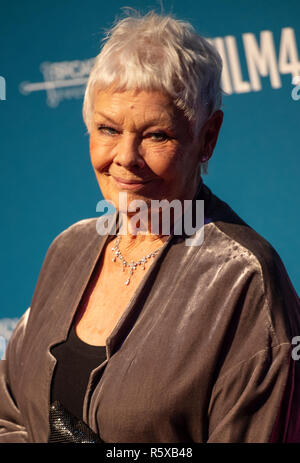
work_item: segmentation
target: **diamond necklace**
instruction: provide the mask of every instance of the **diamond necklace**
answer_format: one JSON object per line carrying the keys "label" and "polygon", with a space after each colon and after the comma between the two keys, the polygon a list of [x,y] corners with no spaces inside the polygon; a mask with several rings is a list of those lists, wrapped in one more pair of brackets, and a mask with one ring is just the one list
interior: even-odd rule
{"label": "diamond necklace", "polygon": [[122,264],[122,271],[124,272],[126,267],[130,267],[129,277],[125,280],[125,285],[129,285],[131,276],[136,269],[138,265],[142,265],[142,268],[144,271],[145,267],[145,262],[152,257],[154,258],[158,253],[162,246],[137,261],[132,261],[128,262],[123,256],[119,248],[119,244],[121,240],[121,235],[118,235],[117,238],[116,242],[112,248],[111,248],[114,254],[112,260],[114,263],[118,257],[121,260]]}

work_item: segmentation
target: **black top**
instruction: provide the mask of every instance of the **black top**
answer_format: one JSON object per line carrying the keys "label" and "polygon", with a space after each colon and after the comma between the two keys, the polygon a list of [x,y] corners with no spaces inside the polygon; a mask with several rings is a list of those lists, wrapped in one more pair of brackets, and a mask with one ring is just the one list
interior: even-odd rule
{"label": "black top", "polygon": [[79,419],[83,420],[83,403],[89,378],[91,371],[101,364],[106,358],[106,346],[94,346],[87,344],[77,337],[75,330],[75,325],[72,326],[66,341],[52,348],[51,351],[57,361],[53,376],[51,388],[51,402],[57,400],[71,413]]}

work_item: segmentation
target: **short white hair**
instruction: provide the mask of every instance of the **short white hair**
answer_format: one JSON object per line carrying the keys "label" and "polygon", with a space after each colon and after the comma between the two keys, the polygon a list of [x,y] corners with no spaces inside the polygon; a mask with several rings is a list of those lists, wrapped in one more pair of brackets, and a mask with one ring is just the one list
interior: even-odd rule
{"label": "short white hair", "polygon": [[[136,89],[148,91],[158,90],[169,94],[177,107],[183,110],[186,117],[194,123],[194,128],[197,133],[204,123],[222,104],[222,90],[220,84],[222,69],[222,60],[217,50],[210,41],[196,33],[192,25],[188,22],[175,19],[169,15],[159,15],[152,11],[143,16],[135,14],[120,20],[107,32],[104,38],[105,43],[97,57],[90,73],[85,92],[83,106],[83,118],[89,133],[91,132],[95,91],[107,89],[113,85],[116,91],[120,91]],[[206,174],[207,162],[202,164],[202,170]]]}

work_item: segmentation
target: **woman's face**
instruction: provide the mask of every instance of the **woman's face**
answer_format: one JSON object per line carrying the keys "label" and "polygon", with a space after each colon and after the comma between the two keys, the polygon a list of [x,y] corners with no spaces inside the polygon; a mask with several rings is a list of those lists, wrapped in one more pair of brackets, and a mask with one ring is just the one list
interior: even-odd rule
{"label": "woman's face", "polygon": [[199,183],[199,170],[200,152],[199,138],[194,137],[189,122],[184,116],[182,112],[175,107],[170,97],[160,92],[152,91],[129,91],[117,92],[111,89],[103,91],[99,91],[95,98],[92,128],[90,135],[90,148],[91,160],[100,188],[105,199],[113,202],[114,206],[118,208],[119,192],[127,192],[127,204],[136,199],[143,199],[149,206],[152,199],[172,201],[174,199],[192,199]]}

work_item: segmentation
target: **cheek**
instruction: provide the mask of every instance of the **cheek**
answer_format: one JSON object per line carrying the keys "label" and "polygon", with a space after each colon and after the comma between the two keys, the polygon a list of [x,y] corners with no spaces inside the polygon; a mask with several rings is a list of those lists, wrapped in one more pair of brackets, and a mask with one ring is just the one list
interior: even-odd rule
{"label": "cheek", "polygon": [[151,149],[147,149],[148,147],[144,150],[144,158],[146,163],[151,170],[157,175],[166,179],[174,177],[182,164],[182,153],[178,146],[162,146],[160,147],[155,147]]}
{"label": "cheek", "polygon": [[96,143],[95,138],[92,133],[90,136],[89,143],[89,147],[91,155],[92,153],[95,149],[96,147]]}
{"label": "cheek", "polygon": [[110,161],[109,156],[110,158],[109,154],[111,150],[107,150],[103,144],[103,143],[100,144],[98,139],[96,135],[91,134],[89,143],[90,155],[91,162],[94,169],[98,170],[102,170]]}
{"label": "cheek", "polygon": [[93,135],[91,135],[90,138],[89,142],[89,146],[91,162],[94,168],[96,167],[95,164],[98,157],[97,154],[97,144]]}
{"label": "cheek", "polygon": [[167,180],[173,180],[179,177],[181,177],[185,170],[187,161],[184,150],[177,147],[177,148],[168,152],[164,152],[163,150],[157,158],[158,159],[156,164],[162,176]]}

